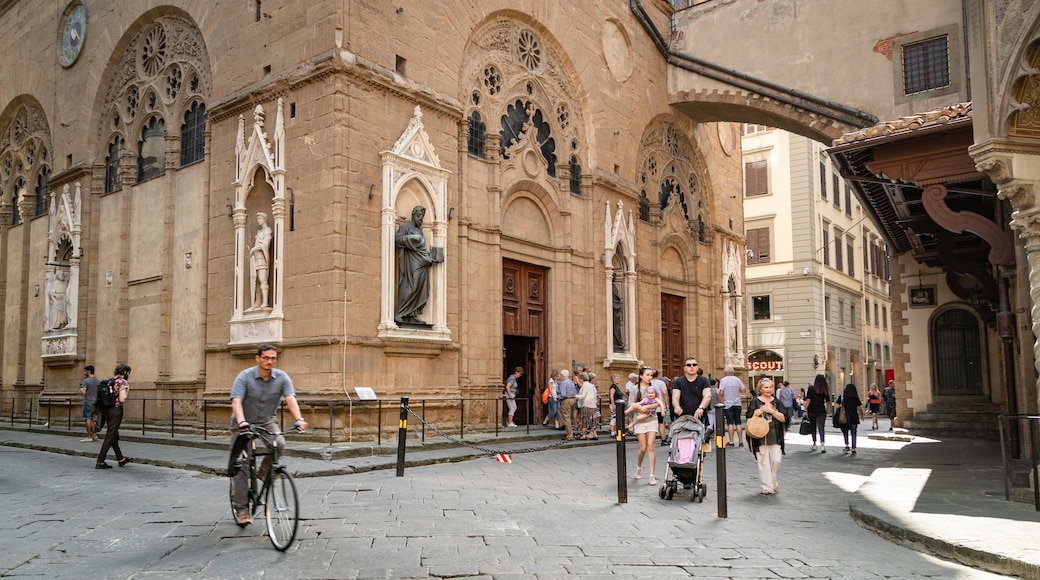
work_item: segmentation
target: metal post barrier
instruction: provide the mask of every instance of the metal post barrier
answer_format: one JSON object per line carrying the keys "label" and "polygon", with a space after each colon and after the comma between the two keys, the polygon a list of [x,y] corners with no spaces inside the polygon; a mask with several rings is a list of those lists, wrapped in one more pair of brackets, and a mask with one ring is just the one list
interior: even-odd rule
{"label": "metal post barrier", "polygon": [[421,439],[422,442],[425,443],[425,422],[426,416],[425,409],[426,401],[427,400],[423,399],[421,405],[421,414],[423,421],[420,427]]}
{"label": "metal post barrier", "polygon": [[208,439],[208,401],[204,399],[203,402],[203,437],[204,441]]}
{"label": "metal post barrier", "polygon": [[33,404],[33,400],[30,396],[28,399],[28,427],[31,428],[33,423],[33,410],[35,405]]}
{"label": "metal post barrier", "polygon": [[171,430],[170,435],[173,439],[175,436],[175,399],[170,398],[170,408]]}
{"label": "metal post barrier", "polygon": [[70,431],[72,430],[72,399],[68,399],[68,413],[67,430]]}
{"label": "metal post barrier", "polygon": [[381,422],[382,418],[381,405],[382,401],[377,399],[377,446],[381,444]]}
{"label": "metal post barrier", "polygon": [[1030,443],[1030,449],[1031,469],[1033,476],[1034,508],[1036,511],[1040,511],[1040,475],[1037,468],[1037,421],[1029,421]]}
{"label": "metal post barrier", "polygon": [[[618,503],[622,504],[627,503],[627,457],[625,449],[625,434],[624,411],[626,401],[622,396],[614,400],[615,406],[615,429],[618,477]],[[620,390],[616,391],[620,396]]]}
{"label": "metal post barrier", "polygon": [[718,513],[718,518],[728,518],[727,494],[726,485],[726,464],[725,460],[726,446],[724,404],[720,403],[714,404],[715,410],[717,475]]}
{"label": "metal post barrier", "polygon": [[408,397],[402,397],[400,405],[400,415],[398,437],[397,461],[396,472],[396,477],[403,477],[405,464],[405,452],[407,440]]}
{"label": "metal post barrier", "polygon": [[460,430],[459,434],[460,440],[464,438],[464,399],[460,397]]}
{"label": "metal post barrier", "polygon": [[51,413],[52,405],[50,401],[51,400],[48,400],[46,405],[47,411],[47,419],[45,423],[46,427],[50,428],[51,418]]}
{"label": "metal post barrier", "polygon": [[334,402],[330,401],[329,404],[329,443],[330,449],[333,445],[333,420],[334,406]]}

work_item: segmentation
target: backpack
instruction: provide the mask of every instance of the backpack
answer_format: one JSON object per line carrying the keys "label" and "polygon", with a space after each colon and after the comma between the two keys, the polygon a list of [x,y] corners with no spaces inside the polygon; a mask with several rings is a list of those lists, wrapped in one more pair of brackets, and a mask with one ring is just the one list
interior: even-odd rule
{"label": "backpack", "polygon": [[116,379],[114,377],[100,382],[97,388],[96,406],[100,408],[110,408],[115,407],[118,397],[115,388]]}

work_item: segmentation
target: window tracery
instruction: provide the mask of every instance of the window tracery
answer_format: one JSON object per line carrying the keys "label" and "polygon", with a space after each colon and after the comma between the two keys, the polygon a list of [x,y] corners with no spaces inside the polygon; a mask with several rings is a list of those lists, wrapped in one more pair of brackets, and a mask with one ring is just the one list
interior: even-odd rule
{"label": "window tracery", "polygon": [[105,192],[118,191],[121,187],[119,174],[125,146],[123,136],[137,141],[136,167],[131,175],[136,175],[139,182],[165,173],[165,140],[168,129],[179,142],[181,167],[205,158],[204,137],[207,120],[206,106],[211,90],[204,39],[195,25],[180,16],[163,16],[141,28],[129,42],[120,62],[112,71],[105,94],[106,102],[115,104],[102,116],[103,121],[98,138],[109,145],[105,159]]}

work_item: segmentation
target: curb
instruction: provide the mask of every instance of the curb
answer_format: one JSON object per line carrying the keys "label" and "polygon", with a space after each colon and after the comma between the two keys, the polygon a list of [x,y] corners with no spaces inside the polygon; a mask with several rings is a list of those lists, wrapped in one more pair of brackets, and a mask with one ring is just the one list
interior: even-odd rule
{"label": "curb", "polygon": [[858,509],[850,502],[850,517],[862,527],[875,533],[892,542],[918,552],[929,554],[970,567],[1001,575],[1025,578],[1040,578],[1040,566],[949,542],[921,534],[907,527],[898,526]]}

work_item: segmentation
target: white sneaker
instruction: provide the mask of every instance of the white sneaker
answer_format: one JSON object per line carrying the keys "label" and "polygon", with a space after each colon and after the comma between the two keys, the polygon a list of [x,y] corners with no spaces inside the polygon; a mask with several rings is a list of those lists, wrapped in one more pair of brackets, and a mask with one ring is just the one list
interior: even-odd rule
{"label": "white sneaker", "polygon": [[91,442],[95,440],[90,438],[87,438],[79,440],[79,442]]}
{"label": "white sneaker", "polygon": [[516,427],[518,426],[514,423],[510,423],[506,426],[512,428],[512,427]]}

